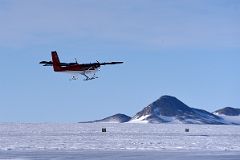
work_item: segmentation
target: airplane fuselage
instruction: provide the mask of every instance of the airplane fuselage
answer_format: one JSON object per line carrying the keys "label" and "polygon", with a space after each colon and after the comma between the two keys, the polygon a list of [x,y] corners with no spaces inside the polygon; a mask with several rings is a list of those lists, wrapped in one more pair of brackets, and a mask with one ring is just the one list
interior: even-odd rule
{"label": "airplane fuselage", "polygon": [[101,67],[98,65],[97,67],[96,65],[94,66],[90,64],[78,64],[74,65],[62,67],[59,69],[54,71],[57,72],[72,71],[91,71],[96,70]]}

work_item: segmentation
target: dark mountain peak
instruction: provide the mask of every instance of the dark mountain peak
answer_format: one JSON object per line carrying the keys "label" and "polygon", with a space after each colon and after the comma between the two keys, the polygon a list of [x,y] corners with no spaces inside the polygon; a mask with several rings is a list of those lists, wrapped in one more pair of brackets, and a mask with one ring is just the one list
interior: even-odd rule
{"label": "dark mountain peak", "polygon": [[158,100],[162,99],[175,100],[179,100],[175,97],[170,95],[165,95],[161,96]]}
{"label": "dark mountain peak", "polygon": [[164,95],[157,100],[148,106],[153,109],[151,111],[151,113],[154,113],[159,114],[163,116],[172,116],[181,115],[185,112],[186,113],[192,113],[192,109],[182,102],[175,97],[167,95]]}
{"label": "dark mountain peak", "polygon": [[111,117],[123,117],[121,116],[125,117],[129,117],[127,115],[119,113],[116,114]]}
{"label": "dark mountain peak", "polygon": [[95,122],[99,122],[114,123],[122,123],[127,122],[132,118],[128,116],[127,115],[118,113],[118,114],[113,115],[100,120],[92,121]]}
{"label": "dark mountain peak", "polygon": [[240,114],[240,109],[238,108],[227,107],[220,109],[214,112],[216,114],[222,115],[235,116],[239,116]]}
{"label": "dark mountain peak", "polygon": [[124,122],[128,121],[132,118],[124,114],[119,113],[117,114],[116,114],[112,116],[111,116],[107,118],[111,118]]}
{"label": "dark mountain peak", "polygon": [[165,96],[161,96],[160,98],[153,102],[153,103],[164,102],[168,103],[181,102],[181,101],[176,98],[176,97],[168,95],[163,95]]}

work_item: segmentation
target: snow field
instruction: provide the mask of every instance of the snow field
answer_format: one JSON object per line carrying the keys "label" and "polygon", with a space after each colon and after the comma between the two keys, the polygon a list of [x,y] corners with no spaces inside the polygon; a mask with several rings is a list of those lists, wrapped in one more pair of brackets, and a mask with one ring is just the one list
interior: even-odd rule
{"label": "snow field", "polygon": [[[0,126],[0,151],[67,151],[90,150],[115,151],[123,150],[136,151],[205,151],[240,151],[240,126],[232,125],[200,125],[178,124],[131,124],[127,123],[123,124],[98,123],[88,124],[49,124],[45,123],[39,124],[4,123],[3,123]],[[102,134],[101,130],[102,128],[106,128],[107,132]],[[189,128],[190,132],[185,132],[185,128]]]}

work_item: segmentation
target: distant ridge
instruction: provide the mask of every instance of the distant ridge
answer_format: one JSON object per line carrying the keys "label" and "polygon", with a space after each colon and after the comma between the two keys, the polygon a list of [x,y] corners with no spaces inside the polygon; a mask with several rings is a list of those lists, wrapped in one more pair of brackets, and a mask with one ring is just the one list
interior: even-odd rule
{"label": "distant ridge", "polygon": [[240,114],[240,109],[236,108],[229,107],[225,107],[225,108],[220,109],[214,112],[214,114],[220,115],[235,116],[239,116]]}
{"label": "distant ridge", "polygon": [[225,107],[225,108],[220,109],[214,112],[214,114],[224,119],[225,122],[231,124],[240,124],[240,109],[236,108],[229,107]]}
{"label": "distant ridge", "polygon": [[[240,116],[240,109],[228,107],[218,110],[213,113],[200,109],[192,108],[188,106],[175,97],[167,95],[164,95],[137,113],[132,118],[124,114],[116,114],[112,116],[104,118],[104,119],[86,122],[84,123],[95,123],[99,122],[104,123],[156,123],[173,123],[196,124],[218,124],[216,125],[223,124],[240,124],[240,118],[236,120],[236,116],[233,121],[231,116],[238,115]],[[225,117],[219,115],[229,115],[231,118]]]}
{"label": "distant ridge", "polygon": [[97,122],[108,123],[122,123],[127,122],[132,118],[128,116],[127,115],[118,113],[119,114],[115,114],[115,115],[104,118],[105,119],[91,121],[85,122],[78,122],[81,123],[93,123]]}

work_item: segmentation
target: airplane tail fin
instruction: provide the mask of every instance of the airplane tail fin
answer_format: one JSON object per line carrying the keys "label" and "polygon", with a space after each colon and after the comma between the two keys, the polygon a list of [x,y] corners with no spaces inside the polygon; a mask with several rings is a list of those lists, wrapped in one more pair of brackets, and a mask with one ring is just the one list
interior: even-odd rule
{"label": "airplane tail fin", "polygon": [[56,51],[52,51],[51,53],[52,57],[53,67],[54,71],[62,71],[62,66],[61,68],[60,61],[58,55]]}

